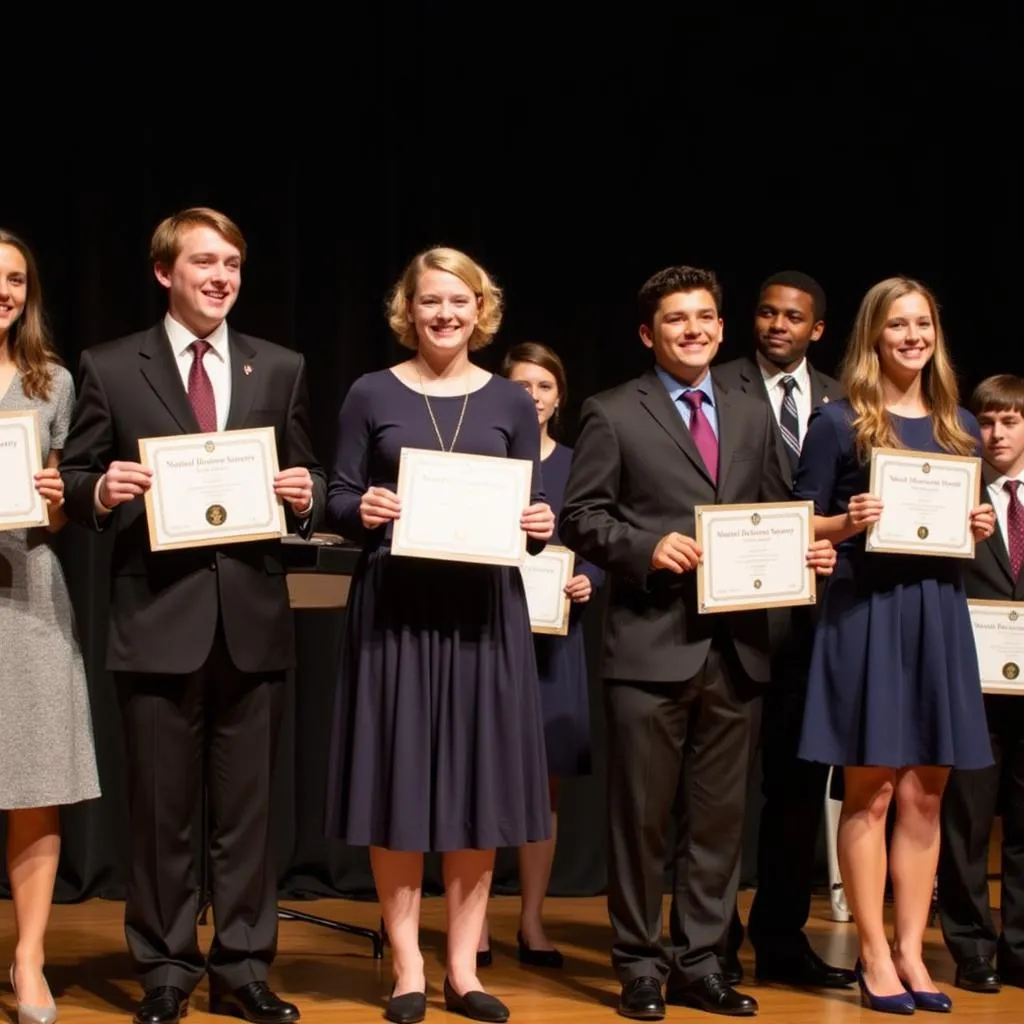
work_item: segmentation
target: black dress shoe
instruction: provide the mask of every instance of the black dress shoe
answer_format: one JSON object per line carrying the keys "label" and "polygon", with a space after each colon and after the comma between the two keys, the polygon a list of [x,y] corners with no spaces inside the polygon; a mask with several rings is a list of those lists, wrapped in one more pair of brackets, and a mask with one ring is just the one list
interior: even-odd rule
{"label": "black dress shoe", "polygon": [[744,974],[743,967],[737,951],[728,951],[720,960],[722,968],[722,974],[727,984],[734,986],[742,982]]}
{"label": "black dress shoe", "polygon": [[147,991],[133,1018],[134,1024],[178,1024],[179,1019],[187,1015],[189,997],[187,992],[172,986],[160,986]]}
{"label": "black dress shoe", "polygon": [[967,991],[989,993],[998,993],[1001,988],[1001,981],[1000,974],[994,969],[991,961],[988,957],[977,956],[966,959],[957,965],[955,976],[955,985]]}
{"label": "black dress shoe", "polygon": [[271,991],[265,982],[260,981],[249,983],[230,992],[222,993],[210,992],[210,1012],[214,1014],[224,1014],[240,1016],[253,1024],[292,1024],[300,1019],[300,1013],[295,1005],[281,1000]]}
{"label": "black dress shoe", "polygon": [[445,1007],[447,1011],[463,1015],[473,1020],[502,1024],[509,1019],[510,1013],[507,1007],[498,999],[482,991],[471,991],[461,995],[457,993],[446,975],[443,988]]}
{"label": "black dress shoe", "polygon": [[425,993],[411,992],[398,996],[391,995],[386,1006],[384,1015],[387,1020],[399,1024],[417,1024],[425,1019],[427,1005]]}
{"label": "black dress shoe", "polygon": [[841,989],[850,987],[858,983],[854,971],[830,965],[823,960],[809,946],[801,951],[786,953],[758,954],[756,960],[755,975],[758,981],[780,983],[796,987]]}
{"label": "black dress shoe", "polygon": [[673,1005],[681,1005],[695,1008],[711,1013],[734,1016],[754,1016],[758,1010],[758,1004],[753,998],[738,992],[727,983],[721,973],[711,973],[687,985],[679,983],[671,984],[666,993],[666,1001]]}
{"label": "black dress shoe", "polygon": [[665,1015],[665,1004],[661,991],[660,981],[653,977],[633,978],[622,987],[618,1009],[619,1015],[638,1020],[661,1020]]}
{"label": "black dress shoe", "polygon": [[517,932],[518,960],[525,965],[546,968],[563,968],[564,958],[562,953],[556,949],[544,950],[535,950],[528,946],[521,932]]}

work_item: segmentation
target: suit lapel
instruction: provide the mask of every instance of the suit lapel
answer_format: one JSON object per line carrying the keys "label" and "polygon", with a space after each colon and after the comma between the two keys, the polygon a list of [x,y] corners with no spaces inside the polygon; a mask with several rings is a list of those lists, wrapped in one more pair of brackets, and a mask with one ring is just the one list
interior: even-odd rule
{"label": "suit lapel", "polygon": [[139,350],[141,373],[160,401],[167,409],[183,433],[195,433],[200,430],[181,377],[167,334],[162,324],[153,327],[145,336]]}
{"label": "suit lapel", "polygon": [[230,354],[231,396],[229,410],[225,429],[239,429],[245,425],[259,382],[258,368],[256,364],[257,354],[248,341],[229,328],[228,335]]}
{"label": "suit lapel", "polygon": [[[712,487],[714,486],[694,441],[681,416],[680,412],[674,405],[665,387],[655,372],[651,369],[641,377],[638,383],[638,390],[640,394],[640,403],[658,424],[674,441]],[[720,443],[720,467],[722,466]]]}
{"label": "suit lapel", "polygon": [[771,415],[777,458],[786,485],[791,488],[793,483],[791,463],[774,410],[770,403],[764,377],[757,363],[751,360],[744,360],[740,373],[744,393],[751,395],[768,405]]}
{"label": "suit lapel", "polygon": [[812,410],[822,404],[829,402],[832,398],[831,392],[832,388],[822,377],[808,361],[808,368],[811,387],[811,400]]}
{"label": "suit lapel", "polygon": [[716,381],[712,373],[715,396],[718,427],[719,453],[718,479],[716,491],[719,496],[725,493],[724,489],[729,469],[744,427],[736,410],[734,401],[727,390]]}

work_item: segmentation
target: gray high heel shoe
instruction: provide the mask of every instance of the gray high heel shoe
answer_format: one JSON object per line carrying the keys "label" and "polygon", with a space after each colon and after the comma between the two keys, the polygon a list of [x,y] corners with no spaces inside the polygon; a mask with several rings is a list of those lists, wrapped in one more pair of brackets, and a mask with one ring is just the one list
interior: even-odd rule
{"label": "gray high heel shoe", "polygon": [[18,1024],[53,1024],[57,1020],[58,1012],[44,975],[43,980],[50,998],[50,1006],[29,1006],[22,1003],[18,997],[14,976],[14,965],[11,964],[9,974],[10,983],[17,1002]]}

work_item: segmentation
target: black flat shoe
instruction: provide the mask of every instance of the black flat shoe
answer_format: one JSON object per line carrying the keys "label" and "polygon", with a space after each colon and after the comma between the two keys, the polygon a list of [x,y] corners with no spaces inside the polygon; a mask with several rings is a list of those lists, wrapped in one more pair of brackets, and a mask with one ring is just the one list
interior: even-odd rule
{"label": "black flat shoe", "polygon": [[210,1013],[238,1016],[253,1024],[292,1024],[301,1018],[297,1006],[279,999],[270,989],[266,982],[259,981],[250,983],[228,992],[210,992]]}
{"label": "black flat shoe", "polygon": [[478,969],[492,966],[493,960],[492,951],[489,949],[476,951],[476,965]]}
{"label": "black flat shoe", "polygon": [[427,1006],[426,993],[411,992],[398,996],[392,995],[389,999],[384,1012],[385,1018],[395,1024],[417,1024],[425,1019]]}
{"label": "black flat shoe", "polygon": [[447,975],[443,987],[445,1007],[447,1011],[460,1014],[474,1020],[496,1024],[504,1024],[509,1018],[510,1014],[508,1009],[500,1000],[481,991],[473,991],[460,995],[453,988]]}
{"label": "black flat shoe", "polygon": [[189,995],[184,990],[171,986],[159,986],[147,991],[133,1017],[133,1024],[175,1024],[188,1013]]}
{"label": "black flat shoe", "polygon": [[544,968],[562,968],[564,964],[564,958],[561,952],[555,949],[547,950],[534,950],[528,946],[521,932],[517,932],[518,956],[519,961],[525,965]]}

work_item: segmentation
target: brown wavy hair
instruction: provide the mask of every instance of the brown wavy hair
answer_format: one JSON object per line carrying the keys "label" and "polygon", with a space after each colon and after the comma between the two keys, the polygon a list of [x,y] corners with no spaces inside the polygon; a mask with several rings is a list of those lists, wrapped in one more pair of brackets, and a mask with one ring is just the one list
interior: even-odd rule
{"label": "brown wavy hair", "polygon": [[960,418],[958,385],[941,325],[937,300],[932,292],[921,283],[906,277],[892,277],[875,284],[865,295],[860,305],[840,370],[840,378],[854,412],[853,427],[857,452],[860,458],[867,461],[873,448],[905,448],[900,441],[885,404],[878,346],[892,303],[908,294],[921,294],[928,303],[935,329],[935,344],[932,356],[923,371],[923,394],[933,422],[933,436],[941,449],[959,455],[975,454],[977,441],[964,429]]}
{"label": "brown wavy hair", "polygon": [[399,342],[406,347],[416,350],[418,342],[411,314],[412,302],[420,276],[428,270],[434,269],[450,273],[465,283],[476,296],[478,304],[478,320],[468,346],[471,351],[486,347],[498,331],[503,315],[503,292],[483,267],[459,250],[442,247],[434,247],[418,254],[408,265],[389,296],[387,307],[389,325]]}
{"label": "brown wavy hair", "polygon": [[27,277],[26,300],[24,310],[8,331],[7,344],[10,356],[21,376],[22,390],[27,398],[45,401],[50,397],[54,364],[60,365],[61,361],[54,350],[44,314],[40,280],[36,261],[27,244],[14,234],[0,227],[0,245],[10,246],[20,252],[26,263]]}
{"label": "brown wavy hair", "polygon": [[522,342],[516,344],[506,352],[502,360],[499,371],[501,376],[509,378],[516,364],[527,363],[537,366],[551,374],[554,379],[558,393],[558,403],[550,420],[553,426],[558,424],[559,414],[567,399],[567,384],[565,368],[561,359],[553,349],[541,343],[535,342]]}

